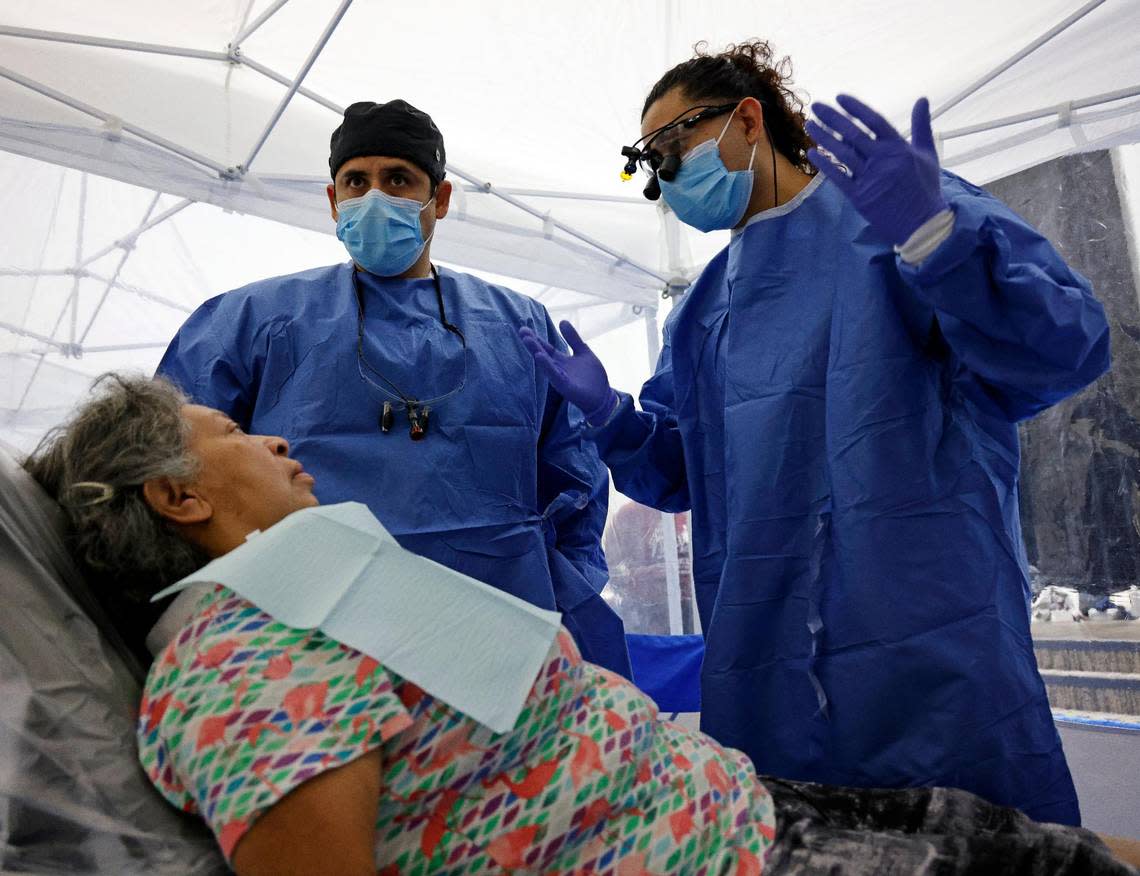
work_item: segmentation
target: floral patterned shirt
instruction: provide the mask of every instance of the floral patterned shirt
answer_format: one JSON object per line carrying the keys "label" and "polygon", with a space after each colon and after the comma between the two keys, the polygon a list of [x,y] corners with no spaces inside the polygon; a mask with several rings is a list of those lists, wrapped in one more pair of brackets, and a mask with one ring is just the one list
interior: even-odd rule
{"label": "floral patterned shirt", "polygon": [[139,756],[149,778],[175,807],[199,814],[211,827],[226,858],[256,819],[303,781],[375,749],[382,749],[382,787],[378,810],[375,858],[379,874],[599,873],[638,874],[759,874],[775,833],[772,799],[743,754],[721,747],[707,736],[659,719],[653,702],[623,678],[582,660],[568,632],[559,632],[512,733],[497,734],[395,675],[372,659],[317,632],[287,627],[221,586],[202,599],[193,618],[155,660],[147,679],[138,726]]}

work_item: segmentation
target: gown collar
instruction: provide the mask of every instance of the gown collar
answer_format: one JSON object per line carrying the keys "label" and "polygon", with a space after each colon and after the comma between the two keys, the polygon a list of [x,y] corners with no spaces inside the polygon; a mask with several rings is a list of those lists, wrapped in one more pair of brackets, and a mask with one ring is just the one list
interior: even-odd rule
{"label": "gown collar", "polygon": [[734,239],[744,232],[748,227],[756,223],[781,217],[795,210],[815,191],[819,188],[825,177],[823,173],[817,173],[805,187],[792,198],[783,204],[757,213],[742,226],[731,231],[732,238]]}

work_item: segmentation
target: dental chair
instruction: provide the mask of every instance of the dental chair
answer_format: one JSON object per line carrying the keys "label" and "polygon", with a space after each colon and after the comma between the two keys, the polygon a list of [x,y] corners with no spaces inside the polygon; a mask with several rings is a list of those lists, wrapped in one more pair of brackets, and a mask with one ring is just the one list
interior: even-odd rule
{"label": "dental chair", "polygon": [[4,449],[0,449],[0,873],[74,874],[87,873],[211,876],[228,872],[208,830],[198,820],[173,811],[149,782],[136,760],[135,723],[144,670],[117,633],[70,558],[63,541],[63,521],[57,506]]}

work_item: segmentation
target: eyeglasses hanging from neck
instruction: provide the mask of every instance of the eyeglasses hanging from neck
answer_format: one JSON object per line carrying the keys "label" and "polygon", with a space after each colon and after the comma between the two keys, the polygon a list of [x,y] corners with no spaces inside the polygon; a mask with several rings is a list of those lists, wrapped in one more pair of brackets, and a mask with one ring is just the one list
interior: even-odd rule
{"label": "eyeglasses hanging from neck", "polygon": [[[364,299],[356,269],[351,273],[357,304],[358,325],[357,342],[358,372],[365,382],[386,397],[378,417],[378,425],[382,433],[387,434],[393,429],[397,410],[406,411],[409,423],[409,437],[414,441],[419,441],[426,437],[433,408],[460,392],[465,387],[467,376],[467,347],[465,338],[460,329],[447,321],[440,278],[436,267],[431,264],[431,271],[441,324],[447,331],[455,335],[462,344],[464,361],[463,374],[457,386],[447,393],[433,398],[422,400],[405,392],[390,379],[368,362],[364,355],[363,345],[364,331]],[[373,380],[365,371],[369,372],[381,381],[383,385]]]}

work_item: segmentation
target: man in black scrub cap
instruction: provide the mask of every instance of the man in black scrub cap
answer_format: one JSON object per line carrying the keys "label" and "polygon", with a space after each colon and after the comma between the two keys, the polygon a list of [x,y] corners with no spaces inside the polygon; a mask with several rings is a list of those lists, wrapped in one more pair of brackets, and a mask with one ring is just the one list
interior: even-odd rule
{"label": "man in black scrub cap", "polygon": [[543,305],[522,295],[431,263],[431,243],[438,222],[448,213],[452,186],[445,178],[446,157],[442,135],[428,115],[402,100],[353,103],[331,137],[328,194],[332,219],[352,261],[258,282],[210,299],[194,312],[174,337],[158,369],[199,403],[224,411],[246,432],[287,436],[295,456],[314,477],[321,502],[363,501],[404,547],[547,609],[560,611],[585,658],[629,677],[623,624],[599,594],[609,578],[600,539],[607,512],[608,475],[592,444],[581,437],[582,413],[557,394],[517,337],[524,324],[561,349],[565,348]]}

